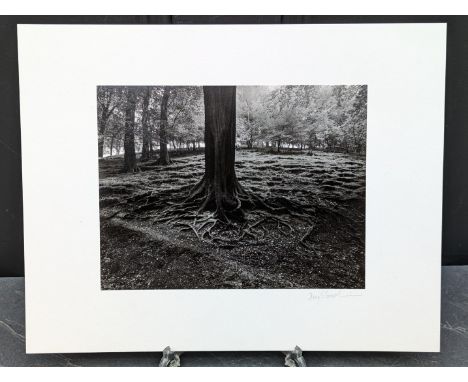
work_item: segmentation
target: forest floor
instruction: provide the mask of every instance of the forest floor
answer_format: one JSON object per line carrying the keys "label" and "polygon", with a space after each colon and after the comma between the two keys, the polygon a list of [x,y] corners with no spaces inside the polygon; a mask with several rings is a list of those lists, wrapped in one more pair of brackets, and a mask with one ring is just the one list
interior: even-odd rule
{"label": "forest floor", "polygon": [[[269,153],[241,150],[236,152],[236,171],[241,186],[268,201],[280,196],[305,206],[316,213],[306,220],[292,214],[283,214],[276,219],[262,219],[262,225],[257,225],[260,240],[239,241],[235,246],[221,246],[202,240],[191,230],[182,230],[173,222],[157,221],[164,205],[169,207],[202,178],[204,171],[204,155],[199,153],[175,158],[170,166],[159,166],[155,160],[140,163],[140,172],[129,174],[122,173],[123,161],[121,157],[100,159],[101,273],[101,289],[201,289],[224,288],[341,288],[352,289],[365,287],[364,235],[365,231],[365,158],[337,153],[314,152],[313,156],[302,153]],[[253,228],[263,216],[260,211],[246,210],[247,223]],[[139,212],[139,202],[143,197],[158,206]]]}

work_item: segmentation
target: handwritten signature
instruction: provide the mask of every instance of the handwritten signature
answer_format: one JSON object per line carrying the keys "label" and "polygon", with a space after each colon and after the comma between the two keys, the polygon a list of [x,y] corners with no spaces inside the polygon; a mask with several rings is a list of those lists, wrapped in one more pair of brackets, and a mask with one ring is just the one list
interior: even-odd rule
{"label": "handwritten signature", "polygon": [[350,291],[313,291],[315,292],[310,292],[308,296],[308,300],[317,300],[330,299],[337,298],[356,297],[360,297],[363,295],[362,292]]}

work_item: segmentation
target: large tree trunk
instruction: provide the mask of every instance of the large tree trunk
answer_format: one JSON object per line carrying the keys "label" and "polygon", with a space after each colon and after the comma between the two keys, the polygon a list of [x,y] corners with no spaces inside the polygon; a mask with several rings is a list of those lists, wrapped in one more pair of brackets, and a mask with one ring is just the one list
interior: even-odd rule
{"label": "large tree trunk", "polygon": [[111,137],[110,146],[110,156],[114,155],[113,154],[114,140],[114,136]]}
{"label": "large tree trunk", "polygon": [[149,120],[149,103],[151,92],[150,87],[145,87],[144,92],[143,98],[142,113],[142,149],[141,160],[144,161],[148,160],[150,150],[149,145],[150,147],[149,139],[150,141],[149,132],[149,128],[148,124]]}
{"label": "large tree trunk", "polygon": [[168,102],[170,94],[170,88],[166,86],[164,90],[161,103],[160,126],[160,156],[158,162],[162,165],[166,165],[170,163],[169,155],[167,147],[167,130],[168,126],[167,115],[167,110]]}
{"label": "large tree trunk", "polygon": [[203,178],[192,191],[192,199],[202,196],[206,197],[199,210],[215,209],[215,217],[228,222],[228,216],[241,215],[239,193],[243,192],[236,178],[235,169],[236,111],[236,86],[204,86],[205,124],[205,173]]}
{"label": "large tree trunk", "polygon": [[232,86],[205,86],[204,91],[205,117],[205,176],[209,186],[213,188],[217,206],[221,206],[229,208],[235,207],[233,195],[237,186],[237,182],[234,165],[235,161],[236,116],[236,88]]}
{"label": "large tree trunk", "polygon": [[102,159],[104,152],[104,143],[105,135],[104,137],[107,121],[107,120],[104,113],[102,113],[101,117],[98,122],[98,157]]}
{"label": "large tree trunk", "polygon": [[126,94],[125,126],[124,145],[124,172],[134,172],[137,170],[135,149],[134,134],[135,116],[136,100],[135,89],[127,89]]}
{"label": "large tree trunk", "polygon": [[103,157],[104,145],[104,139],[103,137],[99,137],[98,140],[98,157],[101,158]]}
{"label": "large tree trunk", "polygon": [[[227,246],[238,242],[248,236],[258,243],[258,235],[249,229],[255,227],[270,219],[279,224],[291,227],[275,215],[289,212],[290,208],[300,212],[304,208],[286,198],[278,197],[276,204],[270,204],[262,198],[250,191],[243,189],[236,176],[235,167],[236,115],[236,86],[231,86],[203,86],[204,95],[205,117],[204,143],[205,153],[205,172],[203,178],[198,182],[185,199],[166,208],[160,216],[166,221],[177,219],[190,221],[190,223],[182,223],[183,229],[194,231],[200,240],[216,244],[228,243]],[[262,209],[264,217],[251,227],[246,225],[244,210],[250,208]],[[199,219],[199,213],[211,211]],[[153,208],[146,204],[141,208]]]}

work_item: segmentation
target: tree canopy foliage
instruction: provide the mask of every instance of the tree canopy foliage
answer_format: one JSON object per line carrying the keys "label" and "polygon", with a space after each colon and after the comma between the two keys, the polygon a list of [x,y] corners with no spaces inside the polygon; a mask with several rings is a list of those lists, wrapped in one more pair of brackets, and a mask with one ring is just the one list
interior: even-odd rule
{"label": "tree canopy foliage", "polygon": [[[279,151],[286,148],[318,150],[364,154],[366,145],[367,86],[354,85],[346,86],[301,86],[237,86],[236,117],[237,123],[236,147],[263,148]],[[98,109],[98,126],[99,156],[120,155],[124,146],[126,113],[129,99],[135,98],[135,117],[133,129],[135,152],[140,154],[143,161],[160,149],[161,109],[165,86],[131,87],[120,87],[100,86],[97,93]],[[193,150],[204,146],[204,116],[203,93],[201,86],[176,86],[168,88],[166,139],[169,150]]]}
{"label": "tree canopy foliage", "polygon": [[249,147],[275,146],[278,151],[283,147],[318,149],[356,153],[363,153],[365,149],[366,134],[367,86],[280,86],[276,87],[238,87],[238,138],[240,144]]}

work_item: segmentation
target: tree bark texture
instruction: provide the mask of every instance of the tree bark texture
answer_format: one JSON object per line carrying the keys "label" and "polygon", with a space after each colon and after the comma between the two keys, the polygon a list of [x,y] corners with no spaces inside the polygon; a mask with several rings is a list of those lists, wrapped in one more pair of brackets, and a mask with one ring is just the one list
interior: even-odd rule
{"label": "tree bark texture", "polygon": [[236,212],[242,213],[238,196],[243,191],[237,180],[235,170],[236,109],[236,86],[204,86],[205,121],[205,175],[192,192],[192,198],[203,195],[205,199],[200,210],[215,209],[215,216],[221,220],[228,221],[227,215],[231,215]]}
{"label": "tree bark texture", "polygon": [[168,141],[167,136],[168,123],[167,116],[167,110],[170,94],[171,88],[166,86],[164,90],[161,102],[160,125],[160,151],[159,164],[163,165],[167,165],[170,163],[169,154],[167,146]]}
{"label": "tree bark texture", "polygon": [[135,121],[136,97],[135,90],[130,88],[126,90],[126,98],[125,121],[124,148],[124,172],[135,172],[137,169],[135,149],[134,131]]}
{"label": "tree bark texture", "polygon": [[142,113],[142,149],[141,160],[143,161],[148,160],[150,152],[150,145],[149,140],[150,142],[149,129],[149,103],[151,95],[151,87],[145,87],[143,91],[144,92],[143,96]]}

